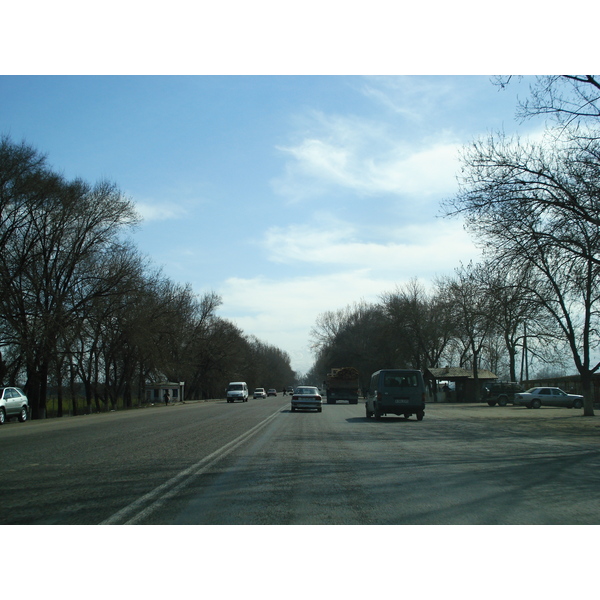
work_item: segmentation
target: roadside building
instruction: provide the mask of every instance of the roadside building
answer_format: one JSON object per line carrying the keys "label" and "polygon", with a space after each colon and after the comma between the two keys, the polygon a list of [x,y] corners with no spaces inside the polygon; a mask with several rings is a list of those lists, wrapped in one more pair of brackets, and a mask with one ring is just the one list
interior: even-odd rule
{"label": "roadside building", "polygon": [[[448,366],[444,368],[434,368],[426,369],[424,375],[426,381],[430,389],[434,402],[474,402],[477,397],[475,382],[472,369],[466,369],[459,367],[452,367]],[[479,391],[488,382],[497,380],[497,375],[486,369],[478,369],[478,381]],[[449,383],[454,385],[446,385]]]}
{"label": "roadside building", "polygon": [[160,404],[164,403],[163,398],[166,390],[169,393],[171,402],[178,402],[184,398],[184,382],[174,382],[162,381],[164,382],[146,383],[145,386],[145,399],[147,404]]}

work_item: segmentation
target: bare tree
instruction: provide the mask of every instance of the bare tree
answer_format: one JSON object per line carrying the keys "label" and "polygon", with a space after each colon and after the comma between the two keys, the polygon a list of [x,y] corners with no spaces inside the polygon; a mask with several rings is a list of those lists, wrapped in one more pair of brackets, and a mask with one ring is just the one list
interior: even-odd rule
{"label": "bare tree", "polygon": [[[110,294],[115,281],[108,281],[99,269],[89,270],[95,262],[100,263],[108,250],[120,243],[118,235],[123,228],[136,222],[132,203],[124,197],[114,185],[104,182],[92,186],[78,180],[68,182],[45,166],[44,159],[36,151],[23,145],[17,146],[4,139],[0,148],[0,172],[2,203],[0,278],[3,291],[0,317],[8,324],[14,337],[13,341],[20,346],[26,359],[27,375],[26,387],[34,418],[44,418],[49,368],[62,329],[70,327],[75,317],[76,305],[98,295]],[[19,170],[18,161],[26,161]]]}
{"label": "bare tree", "polygon": [[440,290],[448,305],[452,307],[452,313],[456,326],[456,337],[462,340],[463,346],[463,360],[471,367],[475,384],[475,401],[478,401],[480,392],[478,382],[481,356],[494,326],[492,315],[490,298],[485,292],[485,288],[482,283],[484,278],[481,272],[484,266],[471,263],[457,268],[453,277],[448,276],[439,278],[438,283]]}
{"label": "bare tree", "polygon": [[390,323],[390,330],[398,341],[413,367],[423,369],[430,367],[437,367],[454,332],[454,325],[448,305],[441,296],[436,293],[428,294],[422,284],[414,279],[401,288],[397,287],[394,292],[384,293],[381,297],[383,311]]}
{"label": "bare tree", "polygon": [[575,365],[580,373],[586,398],[583,414],[593,415],[593,401],[591,395],[591,376],[600,366],[592,362],[593,351],[600,341],[598,316],[600,253],[600,198],[597,175],[599,163],[593,158],[597,152],[597,141],[590,139],[584,144],[572,137],[570,142],[543,143],[538,145],[490,139],[473,145],[463,153],[463,167],[460,193],[446,205],[447,214],[464,214],[468,227],[490,258],[506,272],[526,271],[530,274],[524,292],[551,316],[569,345]]}

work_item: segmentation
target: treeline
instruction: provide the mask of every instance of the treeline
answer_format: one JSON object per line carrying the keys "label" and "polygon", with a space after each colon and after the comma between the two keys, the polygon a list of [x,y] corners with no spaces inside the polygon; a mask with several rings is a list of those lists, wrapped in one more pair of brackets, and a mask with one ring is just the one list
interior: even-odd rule
{"label": "treeline", "polygon": [[[487,368],[512,380],[527,379],[530,360],[540,365],[558,365],[578,371],[585,397],[584,415],[593,415],[592,377],[600,366],[600,79],[590,76],[535,77],[528,99],[517,108],[520,119],[543,115],[547,118],[545,133],[531,142],[494,133],[463,148],[458,194],[442,203],[445,217],[460,216],[484,253],[483,263],[459,267],[453,276],[439,279],[427,290],[416,282],[383,296],[380,303],[359,305],[320,316],[312,333],[318,357],[310,376],[318,380],[332,366],[355,366],[365,374],[386,366],[439,367],[448,364],[472,368],[475,378],[478,368]],[[510,85],[510,78],[498,80],[500,87]]]}
{"label": "treeline", "polygon": [[[330,311],[320,314],[310,334],[317,359],[306,378],[321,383],[332,366],[353,366],[359,369],[362,389],[368,389],[370,374],[379,369],[399,367],[422,369],[457,366],[473,371],[475,379],[478,369],[488,369],[500,376],[515,381],[523,379],[531,362],[552,369],[564,369],[564,350],[568,351],[547,316],[510,284],[505,276],[491,272],[491,265],[469,265],[456,270],[454,276],[440,277],[430,285],[415,279],[381,296],[379,302],[371,303],[361,302],[336,311]],[[529,347],[529,357],[527,365],[522,361],[525,338]]]}
{"label": "treeline", "polygon": [[68,405],[76,415],[76,389],[84,387],[88,411],[114,407],[120,397],[128,407],[143,399],[144,382],[162,380],[185,381],[186,398],[221,397],[229,380],[243,379],[251,386],[282,387],[295,379],[288,354],[245,333],[232,323],[216,314],[222,299],[212,292],[200,297],[189,286],[172,282],[142,256],[125,234],[140,221],[132,201],[124,196],[113,183],[101,182],[93,185],[78,179],[69,181],[49,167],[45,156],[24,142],[18,145],[5,135],[0,141],[0,384],[23,385],[29,398],[33,418],[45,418],[49,385],[57,392],[59,417]]}

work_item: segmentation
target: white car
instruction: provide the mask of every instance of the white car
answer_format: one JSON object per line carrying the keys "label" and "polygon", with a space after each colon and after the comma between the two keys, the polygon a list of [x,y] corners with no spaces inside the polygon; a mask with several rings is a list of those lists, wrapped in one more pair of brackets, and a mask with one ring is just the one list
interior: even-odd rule
{"label": "white car", "polygon": [[254,399],[259,398],[266,398],[267,396],[267,394],[264,388],[256,388],[254,391],[253,397]]}
{"label": "white car", "polygon": [[319,412],[322,412],[322,398],[319,392],[318,388],[310,386],[299,386],[293,393],[291,401],[291,411],[293,412],[298,409],[315,409]]}
{"label": "white car", "polygon": [[23,422],[27,420],[29,415],[29,410],[28,399],[21,389],[16,387],[4,387],[0,389],[0,425],[3,424],[12,417],[17,416],[19,421]]}

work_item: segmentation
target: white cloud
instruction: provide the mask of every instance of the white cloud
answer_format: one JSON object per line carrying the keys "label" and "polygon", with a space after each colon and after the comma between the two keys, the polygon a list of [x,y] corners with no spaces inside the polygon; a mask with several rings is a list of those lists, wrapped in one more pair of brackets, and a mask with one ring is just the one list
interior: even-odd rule
{"label": "white cloud", "polygon": [[363,119],[325,116],[320,114],[315,117],[310,133],[293,145],[277,148],[288,157],[283,176],[272,181],[272,186],[277,193],[295,201],[322,194],[330,189],[350,190],[361,196],[370,196],[388,194],[399,196],[416,195],[423,197],[446,192],[455,188],[455,174],[458,168],[458,151],[461,145],[449,132],[441,133],[434,139],[424,139],[409,144],[397,133],[382,124]]}
{"label": "white cloud", "polygon": [[366,97],[374,100],[394,113],[416,123],[422,123],[431,118],[431,115],[437,113],[442,103],[447,104],[449,100],[455,97],[453,86],[440,78],[435,78],[435,80],[411,77],[404,77],[372,76],[361,79],[361,91]]}
{"label": "white cloud", "polygon": [[342,307],[362,299],[375,302],[379,294],[395,286],[393,280],[379,280],[369,275],[368,271],[355,270],[346,272],[312,277],[308,276],[291,277],[283,280],[260,277],[247,279],[233,278],[227,279],[219,291],[224,302],[218,314],[233,321],[245,332],[255,335],[260,339],[287,351],[292,358],[292,368],[305,373],[315,360],[310,351],[310,331],[320,313]]}
{"label": "white cloud", "polygon": [[137,211],[145,221],[162,221],[176,219],[181,219],[187,215],[187,210],[181,206],[171,203],[159,203],[139,202],[139,201],[135,203]]}
{"label": "white cloud", "polygon": [[335,225],[332,218],[320,226],[309,224],[270,228],[266,233],[263,244],[272,262],[294,265],[302,264],[334,267],[338,269],[365,269],[374,273],[401,273],[403,277],[429,276],[437,272],[445,272],[457,266],[460,261],[478,255],[471,240],[458,221],[436,221],[426,224],[393,225],[376,227],[357,226],[339,220]]}
{"label": "white cloud", "polygon": [[[319,314],[347,306],[359,301],[377,302],[382,294],[417,277],[427,286],[432,284],[436,275],[449,274],[462,262],[477,258],[479,254],[458,221],[443,221],[437,227],[411,226],[385,229],[387,242],[363,242],[358,237],[358,230],[350,224],[341,222],[332,230],[332,221],[322,228],[306,225],[295,225],[285,228],[273,228],[268,231],[265,244],[271,259],[290,265],[290,275],[284,279],[261,277],[227,279],[218,291],[224,300],[219,314],[237,323],[244,331],[285,350],[291,355],[293,369],[303,372],[307,371],[315,360],[309,349],[309,334]],[[312,268],[320,267],[318,274],[309,274]],[[347,237],[356,238],[348,242]]]}

